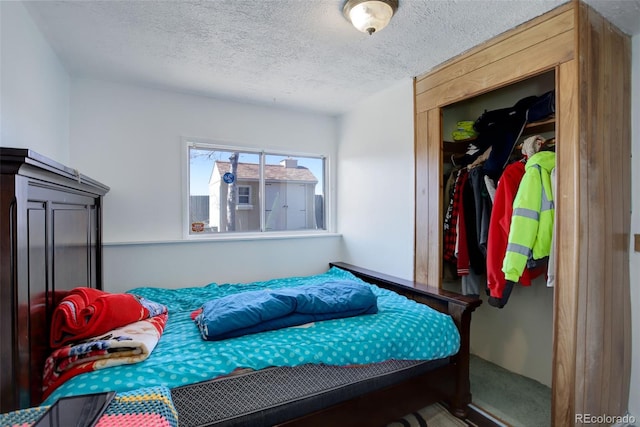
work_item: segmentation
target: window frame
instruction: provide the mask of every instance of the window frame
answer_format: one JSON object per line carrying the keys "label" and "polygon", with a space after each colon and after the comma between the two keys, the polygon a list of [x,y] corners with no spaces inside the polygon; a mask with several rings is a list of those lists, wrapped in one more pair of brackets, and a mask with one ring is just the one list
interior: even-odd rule
{"label": "window frame", "polygon": [[[251,202],[252,198],[252,187],[249,185],[238,185],[237,189],[238,191],[236,195],[236,209],[241,205],[245,207],[245,209],[250,207],[252,208],[253,206]],[[240,194],[240,189],[244,189],[244,188],[248,189],[248,194]],[[248,201],[246,203],[240,201],[241,196],[244,197],[248,197]]]}
{"label": "window frame", "polygon": [[[214,140],[206,140],[199,138],[192,138],[182,137],[182,195],[182,232],[184,240],[245,240],[296,237],[319,236],[335,234],[332,208],[334,195],[330,193],[332,179],[330,175],[330,155],[323,154],[293,151],[246,145],[224,143]],[[196,148],[226,151],[237,151],[243,153],[255,154],[260,156],[260,162],[263,163],[266,156],[300,157],[315,158],[323,160],[322,180],[324,229],[282,230],[266,230],[265,223],[265,180],[263,168],[261,166],[258,190],[260,217],[260,230],[207,233],[191,233],[190,207],[190,177],[191,173],[190,154],[190,148]],[[243,204],[236,204],[237,210],[247,209],[249,205]],[[250,202],[254,190],[250,187]],[[236,194],[236,201],[240,195]],[[256,206],[250,204],[253,209]],[[239,209],[238,206],[244,206]]]}

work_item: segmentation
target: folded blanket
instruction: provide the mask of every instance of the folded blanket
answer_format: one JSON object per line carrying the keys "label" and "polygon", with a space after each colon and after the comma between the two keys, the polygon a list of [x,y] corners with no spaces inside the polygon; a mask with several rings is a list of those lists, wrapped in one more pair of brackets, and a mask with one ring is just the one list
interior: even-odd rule
{"label": "folded blanket", "polygon": [[136,363],[147,359],[156,346],[164,330],[168,317],[167,312],[141,320],[113,330],[104,335],[98,336],[78,343],[72,344],[57,349],[46,359],[43,380],[44,399],[59,386],[70,378],[82,373],[119,365]]}
{"label": "folded blanket", "polygon": [[370,286],[353,281],[344,280],[272,290],[251,291],[234,294],[206,302],[202,308],[193,312],[192,317],[198,326],[204,340],[219,340],[318,321],[356,316],[356,315],[377,313],[377,299]]}
{"label": "folded blanket", "polygon": [[71,290],[53,311],[50,335],[50,346],[55,349],[69,343],[74,342],[104,334],[116,328],[163,313],[167,313],[167,308],[162,305],[131,294],[113,294],[87,287],[79,287]]}

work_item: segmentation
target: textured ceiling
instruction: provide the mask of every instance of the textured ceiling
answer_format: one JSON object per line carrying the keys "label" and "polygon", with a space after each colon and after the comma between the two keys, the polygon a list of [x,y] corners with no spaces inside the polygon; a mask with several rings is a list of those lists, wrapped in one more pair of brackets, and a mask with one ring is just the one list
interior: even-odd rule
{"label": "textured ceiling", "polygon": [[[197,1],[28,1],[24,4],[72,77],[86,77],[147,86],[203,95],[338,114],[347,111],[368,96],[404,80],[423,73],[444,61],[492,37],[562,4],[567,0],[400,0],[399,9],[387,28],[370,36],[354,29],[342,15],[343,0],[219,0]],[[589,0],[589,4],[629,34],[640,34],[640,0]]]}

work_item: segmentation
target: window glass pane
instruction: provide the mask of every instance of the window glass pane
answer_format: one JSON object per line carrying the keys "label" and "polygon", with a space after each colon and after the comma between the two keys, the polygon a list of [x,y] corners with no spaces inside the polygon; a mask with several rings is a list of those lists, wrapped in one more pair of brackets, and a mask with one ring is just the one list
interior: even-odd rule
{"label": "window glass pane", "polygon": [[251,204],[251,187],[249,186],[238,186],[237,191],[238,189],[238,204]]}
{"label": "window glass pane", "polygon": [[325,187],[325,159],[320,156],[307,156],[267,153],[255,149],[220,147],[203,143],[189,143],[188,148],[189,155],[188,200],[189,223],[189,235],[199,235],[240,232],[283,231],[326,230]]}
{"label": "window glass pane", "polygon": [[[211,149],[199,147],[189,147],[190,170],[189,183],[189,196],[190,234],[260,231],[260,203],[259,199],[260,165],[260,155],[256,153],[237,151]],[[238,194],[239,188],[244,188],[243,193]]]}
{"label": "window glass pane", "polygon": [[320,158],[266,154],[265,159],[265,231],[325,229],[324,190],[324,160]]}

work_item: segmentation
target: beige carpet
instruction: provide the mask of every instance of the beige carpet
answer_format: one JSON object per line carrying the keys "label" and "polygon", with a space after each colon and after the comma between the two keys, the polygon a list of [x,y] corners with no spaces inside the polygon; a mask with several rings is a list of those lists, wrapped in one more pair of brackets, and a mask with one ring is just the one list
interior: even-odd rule
{"label": "beige carpet", "polygon": [[387,425],[387,427],[467,427],[466,423],[452,415],[446,408],[441,405],[436,403],[411,414],[407,415],[400,420],[395,421]]}

